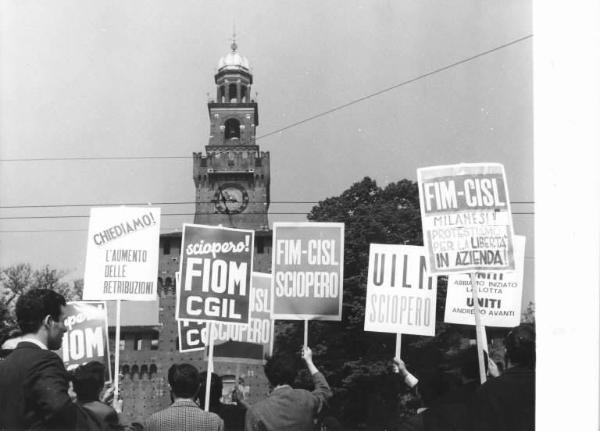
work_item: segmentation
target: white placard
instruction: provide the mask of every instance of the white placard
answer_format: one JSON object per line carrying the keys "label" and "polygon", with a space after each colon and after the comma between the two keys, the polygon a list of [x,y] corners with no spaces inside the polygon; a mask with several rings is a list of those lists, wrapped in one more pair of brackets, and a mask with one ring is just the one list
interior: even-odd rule
{"label": "white placard", "polygon": [[142,207],[104,207],[91,209],[90,216],[83,294],[83,300],[125,300],[146,301],[155,300],[157,296],[157,282],[160,224],[160,208]]}
{"label": "white placard", "polygon": [[431,274],[445,274],[481,271],[514,271],[513,238],[513,225],[504,167],[498,163],[476,163],[429,167],[417,169],[417,173],[424,244],[428,254],[428,269]]}
{"label": "white placard", "polygon": [[437,281],[436,277],[429,275],[426,269],[426,257],[425,248],[418,246],[371,244],[370,248],[367,287],[364,330],[369,331],[434,336],[435,332]]}
{"label": "white placard", "polygon": [[[488,272],[476,274],[481,321],[484,326],[511,327],[520,325],[523,284],[524,260],[526,238],[515,234],[514,240],[515,272]],[[451,274],[448,278],[448,286],[444,321],[448,323],[475,325],[471,278],[469,274]]]}

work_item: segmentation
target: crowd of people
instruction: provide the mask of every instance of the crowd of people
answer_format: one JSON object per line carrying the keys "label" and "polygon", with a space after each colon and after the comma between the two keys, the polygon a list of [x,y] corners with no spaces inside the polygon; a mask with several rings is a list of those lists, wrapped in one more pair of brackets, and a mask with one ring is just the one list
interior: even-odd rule
{"label": "crowd of people", "polygon": [[[174,364],[169,368],[167,376],[173,403],[165,409],[154,413],[139,423],[124,424],[121,419],[119,401],[114,399],[112,388],[105,384],[105,366],[98,362],[90,362],[67,373],[61,358],[52,351],[59,349],[66,329],[63,320],[65,298],[52,290],[36,289],[21,295],[15,307],[19,331],[10,332],[1,346],[5,353],[10,352],[0,364],[0,431],[40,429],[57,430],[115,430],[138,431],[188,430],[201,431],[245,430],[250,431],[285,430],[331,430],[344,428],[337,419],[324,415],[332,392],[324,376],[313,363],[311,348],[305,347],[299,352],[313,380],[314,390],[293,388],[297,373],[294,356],[281,354],[268,358],[263,369],[271,387],[270,396],[250,406],[244,399],[242,392],[236,389],[233,394],[234,404],[221,404],[222,382],[217,375],[211,374],[210,406],[203,408],[208,374],[187,363]],[[501,374],[495,363],[488,359],[488,379],[483,385],[479,383],[477,356],[474,346],[461,354],[460,381],[450,386],[441,384],[440,370],[435,368],[411,374],[400,357],[391,361],[395,373],[414,393],[420,403],[417,414],[397,424],[396,429],[403,431],[419,430],[514,431],[535,430],[535,333],[531,325],[521,325],[509,332],[506,338],[506,369]]]}

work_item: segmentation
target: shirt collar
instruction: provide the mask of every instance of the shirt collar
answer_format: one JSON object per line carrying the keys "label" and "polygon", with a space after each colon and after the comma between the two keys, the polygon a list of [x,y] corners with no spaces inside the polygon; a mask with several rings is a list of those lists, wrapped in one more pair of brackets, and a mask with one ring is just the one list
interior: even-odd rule
{"label": "shirt collar", "polygon": [[276,391],[286,388],[291,389],[291,386],[287,384],[283,384],[285,385],[280,385],[276,387],[272,390],[272,394],[273,393]]}
{"label": "shirt collar", "polygon": [[43,350],[48,350],[47,346],[35,337],[29,335],[25,335],[21,337],[20,342],[29,342],[34,344],[41,348]]}
{"label": "shirt collar", "polygon": [[178,398],[172,404],[172,406],[178,407],[176,406],[182,406],[199,407],[192,399]]}

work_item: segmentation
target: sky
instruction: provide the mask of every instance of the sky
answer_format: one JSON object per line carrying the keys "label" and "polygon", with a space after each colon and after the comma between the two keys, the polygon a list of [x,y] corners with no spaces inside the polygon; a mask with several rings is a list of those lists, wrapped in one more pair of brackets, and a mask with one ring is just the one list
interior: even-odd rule
{"label": "sky", "polygon": [[[70,278],[83,277],[89,204],[151,203],[162,207],[164,233],[193,220],[192,152],[203,152],[209,136],[208,95],[215,97],[214,75],[219,58],[228,53],[234,28],[239,52],[250,60],[259,107],[258,145],[271,156],[271,221],[303,220],[313,204],[283,204],[279,201],[317,201],[337,195],[367,175],[383,185],[405,178],[416,180],[417,167],[466,162],[499,162],[505,166],[516,234],[526,235],[524,305],[533,299],[534,228],[533,139],[532,19],[531,2],[522,0],[308,1],[163,1],[31,0],[5,0],[0,6],[0,267],[27,261],[37,268],[47,264],[67,271]],[[356,103],[292,127],[288,126],[359,99]],[[11,161],[13,159],[75,158],[79,160]],[[80,206],[21,208],[6,207],[56,204]],[[87,157],[126,157],[122,159],[80,160]],[[163,202],[190,202],[170,206]]]}

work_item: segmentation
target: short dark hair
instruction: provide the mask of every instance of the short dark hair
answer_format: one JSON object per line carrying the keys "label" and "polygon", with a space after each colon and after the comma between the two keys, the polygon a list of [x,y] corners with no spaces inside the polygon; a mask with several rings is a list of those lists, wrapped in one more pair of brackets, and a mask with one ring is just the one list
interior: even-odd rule
{"label": "short dark hair", "polygon": [[534,368],[535,364],[535,330],[533,324],[525,323],[514,328],[506,335],[505,343],[508,357],[513,364]]}
{"label": "short dark hair", "polygon": [[[479,379],[479,357],[477,345],[472,345],[463,350],[458,353],[458,364],[462,375],[468,379]],[[485,372],[487,375],[488,367],[488,356],[485,350],[483,350],[483,360]]]}
{"label": "short dark hair", "polygon": [[423,406],[430,407],[433,403],[436,400],[441,396],[444,391],[444,384],[443,373],[440,368],[434,368],[428,367],[421,370],[417,373],[419,381],[417,388],[418,393],[421,399]]}
{"label": "short dark hair", "polygon": [[24,334],[34,333],[38,331],[42,324],[43,320],[47,315],[51,316],[53,320],[58,321],[61,313],[61,307],[66,305],[65,299],[61,294],[49,289],[33,289],[20,296],[16,304],[16,314],[18,324]]}
{"label": "short dark hair", "polygon": [[[223,386],[221,377],[214,373],[211,373],[210,403],[209,410],[212,412],[218,413],[217,408],[220,404],[220,400],[222,396]],[[207,376],[207,372],[205,371],[200,373],[198,398],[199,396],[199,403],[202,408],[204,408],[206,386]]]}
{"label": "short dark hair", "polygon": [[294,355],[288,354],[279,354],[267,358],[266,364],[264,366],[264,372],[270,384],[274,387],[285,384],[292,385],[297,374],[297,359]]}
{"label": "short dark hair", "polygon": [[73,388],[77,395],[79,402],[98,401],[98,397],[104,385],[105,370],[105,366],[99,362],[93,361],[79,366],[71,373],[72,376]]}
{"label": "short dark hair", "polygon": [[200,376],[197,368],[190,364],[184,363],[179,364],[173,364],[168,371],[168,381],[175,396],[181,398],[192,398],[197,395],[200,380]]}

